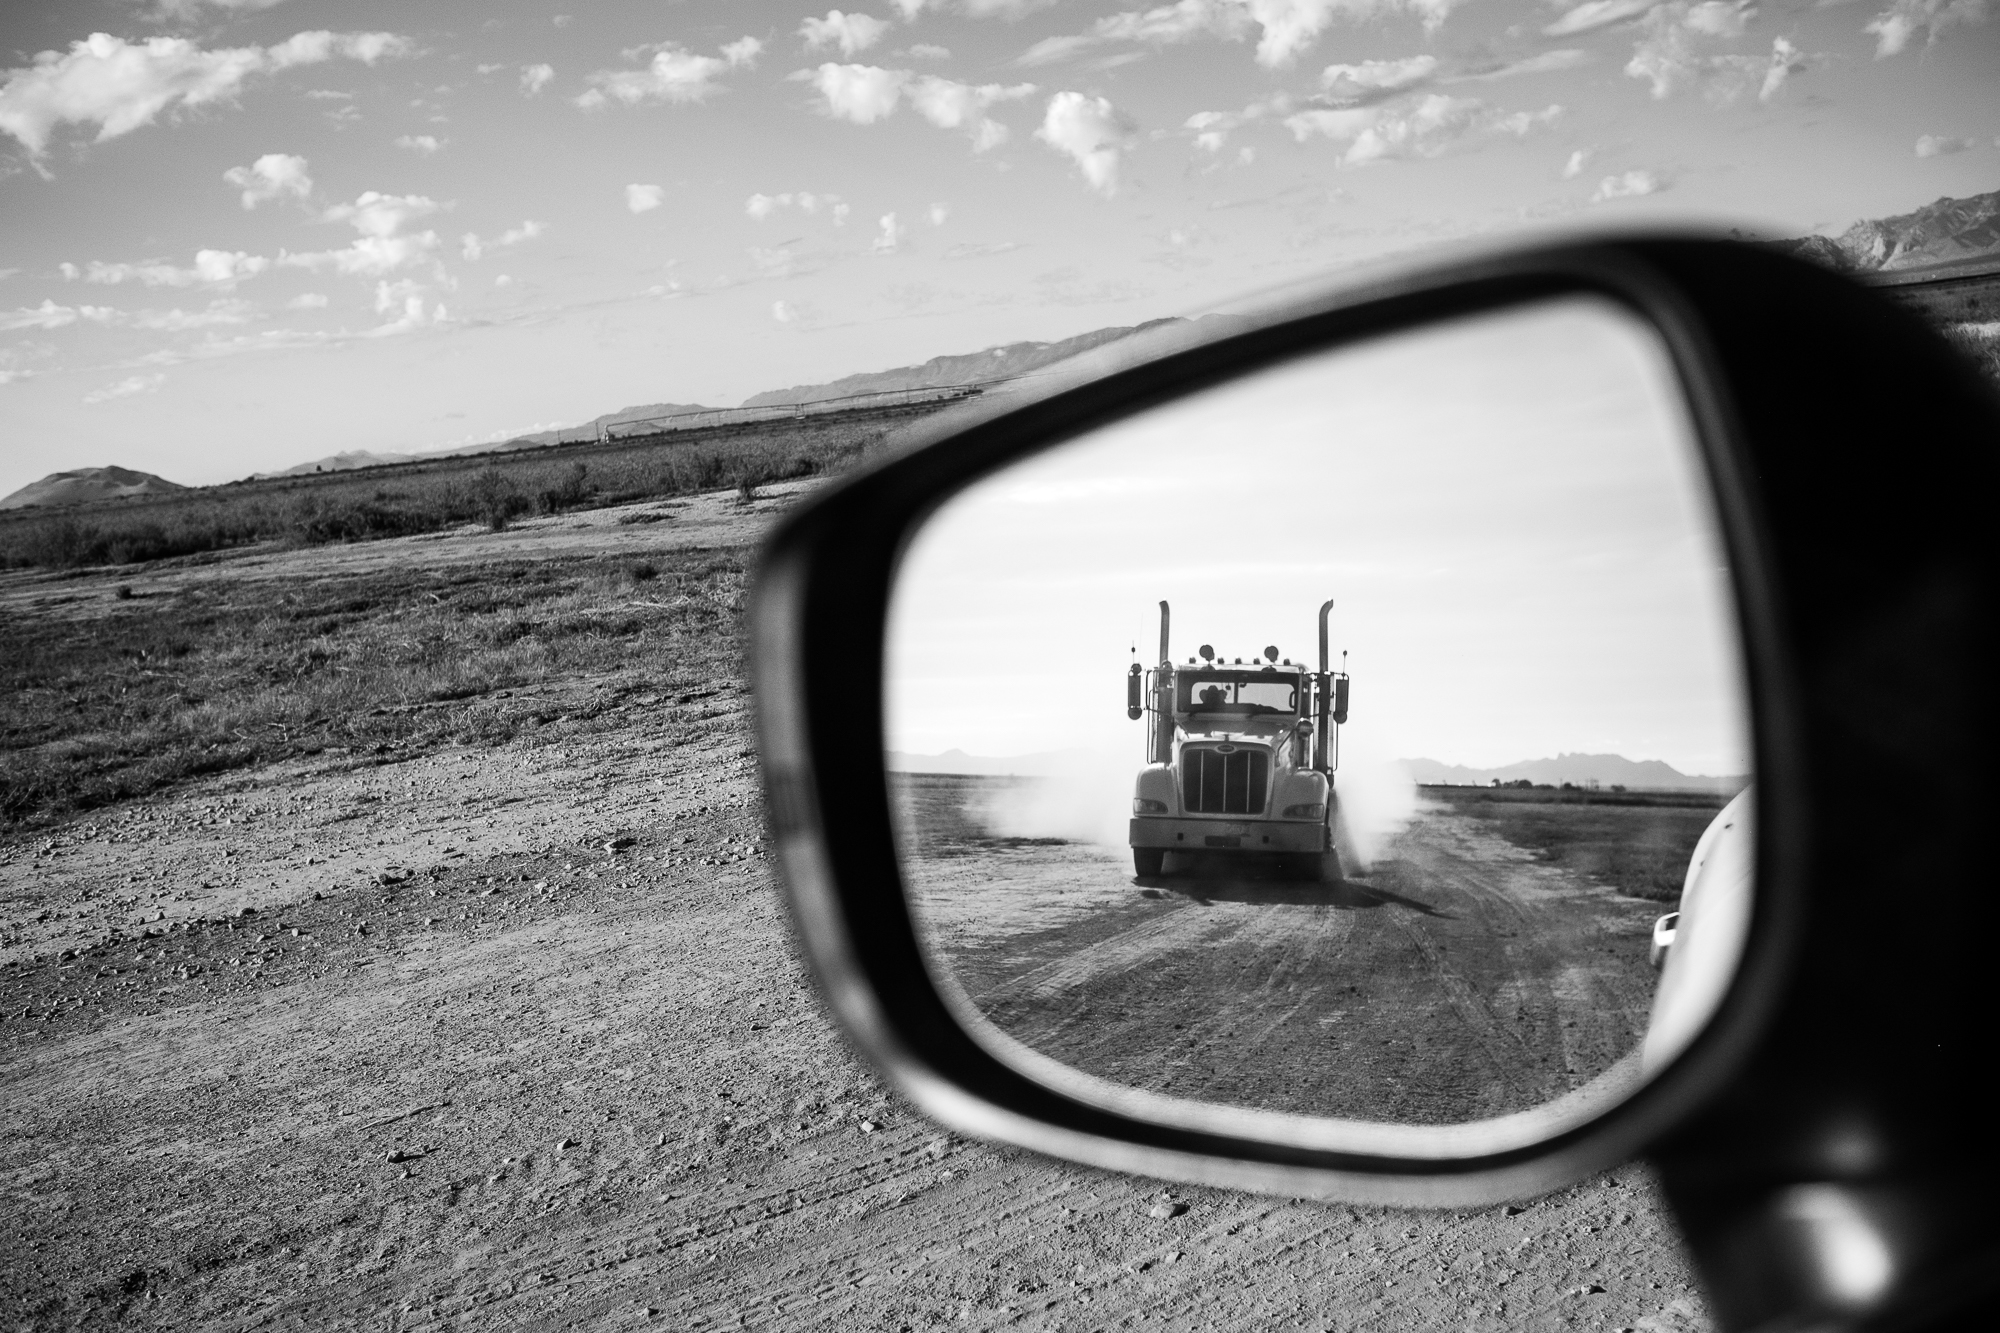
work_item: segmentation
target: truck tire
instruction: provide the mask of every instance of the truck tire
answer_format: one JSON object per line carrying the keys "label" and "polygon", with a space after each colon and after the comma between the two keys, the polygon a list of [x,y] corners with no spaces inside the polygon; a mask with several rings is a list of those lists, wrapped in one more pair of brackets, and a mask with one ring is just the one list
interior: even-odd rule
{"label": "truck tire", "polygon": [[1133,849],[1133,857],[1136,874],[1142,878],[1158,877],[1163,873],[1165,849],[1155,848],[1138,848]]}
{"label": "truck tire", "polygon": [[1317,856],[1317,880],[1321,883],[1332,884],[1341,882],[1344,878],[1343,869],[1338,851],[1330,849]]}

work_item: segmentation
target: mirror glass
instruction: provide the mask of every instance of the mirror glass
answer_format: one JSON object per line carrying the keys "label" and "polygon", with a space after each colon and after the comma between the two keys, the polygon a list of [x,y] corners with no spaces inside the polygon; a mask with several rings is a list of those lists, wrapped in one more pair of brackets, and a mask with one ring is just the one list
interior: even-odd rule
{"label": "mirror glass", "polygon": [[[945,503],[914,537],[894,590],[885,685],[888,759],[905,881],[936,976],[996,1052],[1114,1086],[1186,1101],[1400,1125],[1453,1125],[1624,1094],[1644,1077],[1662,954],[1698,842],[1749,781],[1747,714],[1729,574],[1685,399],[1658,334],[1620,306],[1579,296],[1438,324],[1298,358],[1122,419],[976,482]],[[1740,937],[1718,927],[1707,975],[1727,978]]]}

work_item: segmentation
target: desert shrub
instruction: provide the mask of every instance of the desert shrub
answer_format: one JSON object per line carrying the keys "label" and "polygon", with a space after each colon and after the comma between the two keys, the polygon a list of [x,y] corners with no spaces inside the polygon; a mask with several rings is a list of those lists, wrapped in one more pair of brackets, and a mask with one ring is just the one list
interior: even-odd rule
{"label": "desert shrub", "polygon": [[2000,321],[1985,323],[1965,323],[1945,326],[1943,333],[1956,349],[1982,370],[1995,384],[2000,384]]}
{"label": "desert shrub", "polygon": [[494,532],[503,531],[514,518],[528,511],[530,504],[528,497],[520,491],[497,465],[489,465],[478,474],[471,487],[472,500],[477,516]]}
{"label": "desert shrub", "polygon": [[592,489],[587,479],[588,471],[587,465],[580,461],[572,464],[559,482],[542,487],[537,496],[537,509],[544,514],[557,514],[568,508],[580,506],[592,497]]}

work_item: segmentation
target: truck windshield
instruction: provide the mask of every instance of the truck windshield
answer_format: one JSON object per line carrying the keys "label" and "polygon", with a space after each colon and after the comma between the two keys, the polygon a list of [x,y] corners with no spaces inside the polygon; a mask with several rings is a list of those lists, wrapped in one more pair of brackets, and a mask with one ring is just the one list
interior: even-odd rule
{"label": "truck windshield", "polygon": [[1225,713],[1244,716],[1293,713],[1297,711],[1297,678],[1257,672],[1208,673],[1187,672],[1182,674],[1177,691],[1180,711],[1200,713]]}

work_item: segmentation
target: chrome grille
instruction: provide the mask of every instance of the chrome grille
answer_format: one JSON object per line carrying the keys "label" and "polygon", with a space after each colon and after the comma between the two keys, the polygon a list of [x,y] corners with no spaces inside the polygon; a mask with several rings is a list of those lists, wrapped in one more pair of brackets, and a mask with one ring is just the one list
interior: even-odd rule
{"label": "chrome grille", "polygon": [[1271,755],[1261,748],[1238,747],[1228,751],[1211,748],[1184,748],[1181,757],[1181,785],[1184,810],[1190,813],[1255,814],[1263,812],[1267,796]]}

